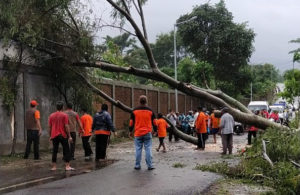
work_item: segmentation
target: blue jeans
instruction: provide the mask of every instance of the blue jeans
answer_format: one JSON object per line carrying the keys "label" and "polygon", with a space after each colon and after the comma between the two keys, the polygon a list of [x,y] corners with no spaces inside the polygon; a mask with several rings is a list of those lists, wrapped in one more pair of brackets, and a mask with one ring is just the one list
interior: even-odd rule
{"label": "blue jeans", "polygon": [[136,151],[136,159],[135,168],[140,168],[141,166],[140,161],[141,163],[142,149],[144,144],[146,156],[146,163],[149,169],[150,168],[152,167],[152,137],[151,133],[149,133],[147,134],[139,137],[135,137],[135,142],[134,140]]}

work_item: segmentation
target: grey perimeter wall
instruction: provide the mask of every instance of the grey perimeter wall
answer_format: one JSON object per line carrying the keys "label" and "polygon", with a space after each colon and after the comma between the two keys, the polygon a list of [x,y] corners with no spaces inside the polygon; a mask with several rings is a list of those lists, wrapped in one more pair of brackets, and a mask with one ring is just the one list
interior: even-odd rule
{"label": "grey perimeter wall", "polygon": [[[39,103],[38,109],[41,111],[41,121],[43,132],[40,142],[40,147],[43,149],[49,148],[47,125],[48,116],[55,110],[55,103],[62,98],[56,89],[52,87],[51,79],[47,75],[47,71],[41,67],[33,66],[24,66],[19,75],[17,83],[18,83],[18,93],[16,105],[14,110],[15,114],[8,114],[7,110],[3,107],[2,101],[0,96],[0,155],[9,154],[11,150],[12,143],[14,122],[16,122],[16,135],[17,139],[16,152],[24,152],[26,140],[26,130],[24,127],[24,122],[25,112],[29,105],[30,99],[36,99]],[[175,109],[175,101],[174,90],[164,89],[147,86],[131,84],[117,81],[107,80],[99,80],[98,86],[108,94],[115,98],[120,100],[133,107],[137,105],[138,96],[142,94],[148,95],[150,105],[155,112],[161,112],[166,114],[168,109],[172,108]],[[124,128],[129,118],[129,114],[109,104],[109,110],[112,114],[114,123],[118,129]],[[194,108],[200,104],[199,99],[193,98],[179,92],[179,112],[186,112]],[[0,78],[5,71],[0,61]],[[99,109],[99,102],[93,102],[96,109]]]}

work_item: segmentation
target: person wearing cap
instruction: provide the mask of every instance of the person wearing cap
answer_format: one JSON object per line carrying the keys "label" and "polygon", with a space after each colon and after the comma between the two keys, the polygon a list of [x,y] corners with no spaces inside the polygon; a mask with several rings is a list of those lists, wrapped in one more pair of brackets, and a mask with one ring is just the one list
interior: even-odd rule
{"label": "person wearing cap", "polygon": [[25,152],[24,159],[28,159],[30,152],[32,142],[33,142],[34,148],[34,159],[37,160],[40,158],[39,155],[39,138],[42,132],[41,124],[40,123],[40,112],[37,110],[37,106],[38,104],[36,100],[32,100],[30,103],[30,108],[26,111],[25,118],[25,126],[27,130],[27,139],[26,148]]}
{"label": "person wearing cap", "polygon": [[78,113],[72,110],[73,106],[73,104],[69,102],[68,104],[67,102],[67,110],[64,112],[68,115],[69,121],[69,128],[70,134],[71,136],[73,141],[70,144],[71,159],[74,160],[75,160],[75,156],[74,155],[75,151],[76,139],[76,131],[80,130],[79,131],[78,133],[83,132],[83,130]]}
{"label": "person wearing cap", "polygon": [[222,115],[219,128],[220,128],[222,140],[223,152],[220,154],[225,155],[227,152],[227,148],[230,155],[231,153],[232,155],[233,141],[233,134],[234,124],[234,120],[231,114],[228,113],[229,109],[226,107],[221,110],[222,114]]}

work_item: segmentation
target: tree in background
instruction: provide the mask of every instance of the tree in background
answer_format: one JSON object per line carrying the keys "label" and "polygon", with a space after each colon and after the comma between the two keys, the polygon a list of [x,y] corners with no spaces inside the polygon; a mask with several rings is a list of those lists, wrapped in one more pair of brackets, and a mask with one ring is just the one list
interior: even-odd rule
{"label": "tree in background", "polygon": [[295,101],[295,97],[298,97],[299,100],[300,92],[300,70],[296,69],[292,70],[289,70],[284,73],[284,80],[285,88],[283,92],[279,93],[280,96],[285,99],[291,104],[294,105]]}
{"label": "tree in background", "polygon": [[281,75],[280,77],[279,71],[274,65],[270,64],[265,64],[261,65],[253,65],[251,68],[251,78],[253,86],[253,99],[256,100],[268,100],[266,101],[272,102],[274,95],[276,86],[277,85],[275,84],[281,80]]}
{"label": "tree in background", "polygon": [[[178,27],[178,33],[182,39],[182,42],[189,52],[193,53],[196,59],[200,61],[205,61],[213,65],[214,69],[214,74],[216,81],[216,87],[229,94],[235,96],[242,88],[235,84],[240,82],[240,78],[236,76],[239,74],[240,68],[247,65],[253,51],[252,43],[253,43],[255,35],[253,31],[247,27],[246,23],[238,24],[233,22],[233,15],[226,9],[224,1],[221,1],[214,6],[207,4],[196,6],[191,13],[182,16],[176,21],[179,22],[184,21],[192,17],[196,17],[198,18],[187,24],[183,24]],[[229,91],[228,89],[232,89],[232,86],[235,86],[233,91]]]}

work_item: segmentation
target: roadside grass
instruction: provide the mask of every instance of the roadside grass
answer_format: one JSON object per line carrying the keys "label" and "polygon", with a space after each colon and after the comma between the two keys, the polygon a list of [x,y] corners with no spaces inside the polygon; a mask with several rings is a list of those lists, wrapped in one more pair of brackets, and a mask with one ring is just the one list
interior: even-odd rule
{"label": "roadside grass", "polygon": [[0,156],[0,165],[6,165],[13,162],[18,161],[22,159],[23,159],[24,155],[23,153],[19,153],[21,154],[8,155],[4,155]]}
{"label": "roadside grass", "polygon": [[171,166],[174,168],[182,168],[186,167],[186,165],[182,163],[176,162],[178,163],[175,163]]}
{"label": "roadside grass", "polygon": [[[237,179],[255,184],[259,184],[275,189],[276,194],[289,195],[300,194],[300,169],[297,167],[300,161],[300,132],[296,130],[286,130],[274,128],[268,128],[265,132],[258,136],[251,147],[245,149],[240,158],[238,164],[232,165],[225,161],[214,163],[207,165],[196,165],[195,170],[207,171],[221,174],[230,179]],[[263,143],[262,145],[263,140],[265,141],[267,154],[273,163],[272,166],[263,156]]]}

